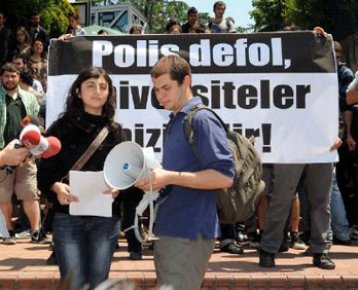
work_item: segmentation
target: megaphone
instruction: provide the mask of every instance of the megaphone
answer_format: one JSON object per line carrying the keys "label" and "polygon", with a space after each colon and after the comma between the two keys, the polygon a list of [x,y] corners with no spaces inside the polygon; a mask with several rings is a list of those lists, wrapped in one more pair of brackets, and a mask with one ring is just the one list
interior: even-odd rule
{"label": "megaphone", "polygon": [[126,189],[134,185],[139,180],[142,178],[147,178],[151,170],[161,166],[155,157],[153,147],[143,148],[136,143],[128,141],[121,143],[113,148],[107,156],[104,165],[104,177],[107,184],[111,187],[120,190]]}
{"label": "megaphone", "polygon": [[[107,156],[104,165],[104,178],[106,183],[111,187],[120,190],[126,189],[134,185],[139,180],[143,178],[150,178],[150,171],[161,166],[155,157],[153,147],[143,148],[136,143],[128,141],[119,144],[113,148]],[[147,239],[152,240],[156,239],[152,232],[154,221],[154,212],[153,201],[157,199],[159,195],[158,191],[150,191],[145,194],[136,208],[136,212],[134,225],[123,231],[134,229],[135,236],[141,243],[142,241],[138,227],[138,216],[142,216],[145,209],[149,206],[150,212],[149,227]]]}

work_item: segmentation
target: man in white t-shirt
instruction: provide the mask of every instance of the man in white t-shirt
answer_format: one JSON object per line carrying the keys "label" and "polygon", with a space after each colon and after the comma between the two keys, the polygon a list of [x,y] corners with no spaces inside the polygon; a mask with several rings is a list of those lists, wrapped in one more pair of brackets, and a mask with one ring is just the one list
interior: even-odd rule
{"label": "man in white t-shirt", "polygon": [[215,18],[210,20],[208,25],[211,32],[212,33],[236,33],[236,30],[234,26],[234,20],[230,17],[224,18],[225,8],[226,10],[226,4],[222,1],[216,1],[213,7],[213,11],[215,15]]}

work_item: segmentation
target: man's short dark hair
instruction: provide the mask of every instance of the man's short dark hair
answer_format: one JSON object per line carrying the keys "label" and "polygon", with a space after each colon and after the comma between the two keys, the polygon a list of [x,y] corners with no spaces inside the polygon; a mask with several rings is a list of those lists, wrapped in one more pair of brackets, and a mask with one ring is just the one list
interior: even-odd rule
{"label": "man's short dark hair", "polygon": [[169,74],[171,79],[172,80],[177,81],[179,85],[182,85],[185,77],[187,75],[191,76],[191,70],[190,66],[187,61],[183,58],[177,55],[169,55],[163,57],[155,64],[150,73],[151,77],[153,78],[157,78],[165,74]]}
{"label": "man's short dark hair", "polygon": [[17,68],[14,64],[10,63],[6,63],[2,66],[1,70],[1,74],[2,76],[4,72],[9,72],[14,73],[14,72],[19,75],[20,75],[20,69]]}
{"label": "man's short dark hair", "polygon": [[213,6],[213,7],[214,12],[217,7],[218,6],[225,6],[226,8],[226,4],[222,1],[219,1],[215,2]]}
{"label": "man's short dark hair", "polygon": [[37,11],[35,10],[33,11],[32,11],[30,16],[32,17],[33,16],[37,16],[41,14]]}
{"label": "man's short dark hair", "polygon": [[22,69],[20,73],[20,79],[21,81],[29,86],[32,86],[33,84],[34,79],[30,69],[26,68],[24,69]]}
{"label": "man's short dark hair", "polygon": [[197,14],[198,12],[198,10],[194,7],[190,7],[187,12],[187,15],[193,14]]}

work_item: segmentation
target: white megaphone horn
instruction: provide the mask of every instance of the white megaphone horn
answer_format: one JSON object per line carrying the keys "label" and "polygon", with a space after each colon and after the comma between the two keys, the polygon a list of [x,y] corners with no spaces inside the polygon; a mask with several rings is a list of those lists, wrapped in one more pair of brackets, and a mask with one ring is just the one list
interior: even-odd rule
{"label": "white megaphone horn", "polygon": [[157,167],[160,167],[160,163],[156,160],[153,149],[152,147],[146,148],[142,148],[136,143],[128,141],[127,142],[123,142],[113,148],[107,156],[104,165],[104,177],[106,182],[110,187],[121,190],[129,188],[136,182],[142,178],[147,178],[151,170]]}
{"label": "white megaphone horn", "polygon": [[[107,156],[104,165],[104,178],[106,183],[111,187],[120,190],[126,189],[134,185],[139,180],[143,178],[150,178],[150,171],[161,166],[155,157],[153,147],[143,148],[136,143],[128,141],[127,142],[123,142],[113,148]],[[150,218],[148,235],[148,239],[154,239],[153,237],[152,230],[154,222],[154,214],[153,201],[156,200],[159,195],[158,191],[150,191],[145,194],[136,209],[136,217],[133,226],[125,230],[125,231],[133,228],[136,236],[139,241],[142,242],[138,228],[138,216],[142,216],[143,212],[149,205],[150,209]]]}

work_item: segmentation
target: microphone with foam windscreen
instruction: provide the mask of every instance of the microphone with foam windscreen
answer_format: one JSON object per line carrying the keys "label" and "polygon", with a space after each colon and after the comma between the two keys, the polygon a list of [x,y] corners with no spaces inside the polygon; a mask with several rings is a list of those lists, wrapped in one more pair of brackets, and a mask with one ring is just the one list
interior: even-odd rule
{"label": "microphone with foam windscreen", "polygon": [[39,145],[39,144],[41,140],[41,134],[39,128],[36,126],[31,124],[24,127],[24,128],[21,132],[19,138],[19,139],[24,147],[28,149],[31,149]]}
{"label": "microphone with foam windscreen", "polygon": [[42,136],[41,135],[41,139],[38,145],[30,149],[29,150],[31,154],[35,156],[39,156],[46,159],[58,154],[61,149],[61,143],[58,138],[54,137],[55,136],[50,136],[46,138]]}
{"label": "microphone with foam windscreen", "polygon": [[50,136],[46,138],[48,143],[48,147],[41,155],[41,157],[46,159],[51,157],[59,153],[62,147],[61,143],[59,139],[53,136]]}
{"label": "microphone with foam windscreen", "polygon": [[[19,148],[24,147],[28,149],[31,155],[35,156],[39,156],[46,159],[51,157],[59,153],[61,149],[61,143],[59,139],[53,136],[46,137],[42,136],[38,127],[34,125],[30,124],[25,126],[25,128],[21,131],[19,139],[21,143],[15,144],[15,148]],[[1,169],[6,171],[9,174],[13,173],[16,166],[3,166]]]}

